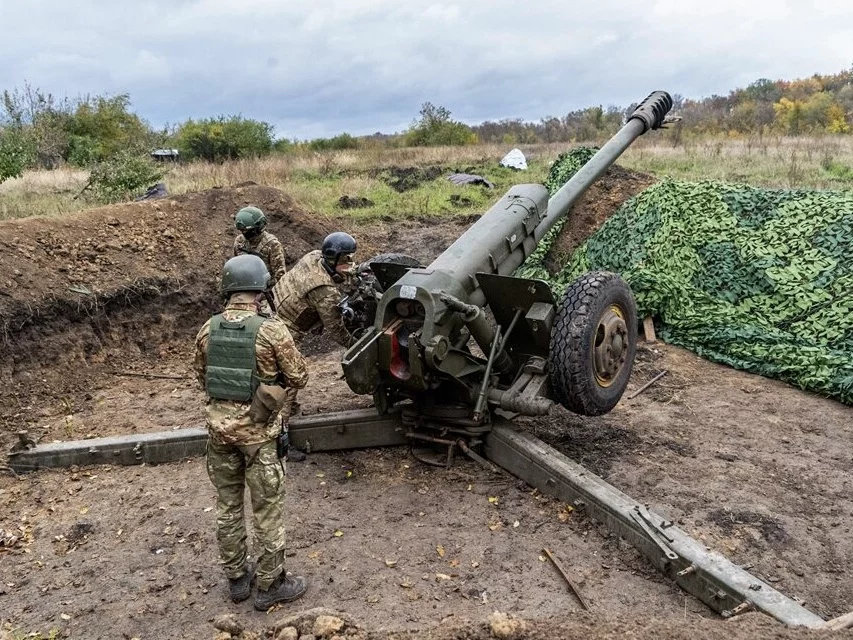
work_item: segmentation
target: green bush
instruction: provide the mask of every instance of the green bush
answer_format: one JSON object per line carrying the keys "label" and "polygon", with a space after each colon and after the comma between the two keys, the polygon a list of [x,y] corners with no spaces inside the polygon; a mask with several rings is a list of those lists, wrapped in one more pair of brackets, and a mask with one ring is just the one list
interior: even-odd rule
{"label": "green bush", "polygon": [[189,120],[182,124],[176,132],[175,143],[183,158],[190,160],[199,159],[215,162],[251,157],[257,157],[269,154],[273,146],[273,127],[269,123],[244,118],[240,116],[232,116],[227,118],[221,117],[197,121]]}
{"label": "green bush", "polygon": [[75,135],[70,137],[67,155],[67,161],[71,164],[81,167],[88,167],[98,161],[98,153],[97,142],[92,138],[88,136],[79,136]]}
{"label": "green bush", "polygon": [[98,97],[81,101],[67,120],[68,147],[65,153],[65,159],[73,164],[84,167],[95,161],[104,161],[118,153],[133,149],[137,150],[148,149],[152,134],[145,122],[130,110],[130,100],[128,95],[123,94],[115,97]]}
{"label": "green bush", "polygon": [[411,146],[460,146],[478,143],[477,136],[470,127],[460,122],[451,119],[451,112],[446,108],[427,102],[422,105],[420,113],[420,119],[414,122],[406,134],[406,143]]}
{"label": "green bush", "polygon": [[11,127],[0,131],[0,183],[9,178],[20,177],[24,169],[35,160],[35,147],[20,128]]}
{"label": "green bush", "polygon": [[92,170],[89,182],[89,188],[93,197],[100,202],[109,203],[127,200],[141,193],[150,186],[161,180],[168,171],[166,167],[153,161],[147,156],[131,151],[122,151],[95,165]]}
{"label": "green bush", "polygon": [[293,140],[282,138],[283,139],[276,140],[273,145],[273,151],[280,153],[290,153],[299,150],[299,144]]}
{"label": "green bush", "polygon": [[22,132],[33,148],[28,161],[29,166],[53,169],[63,161],[82,167],[88,167],[92,162],[101,161],[122,150],[149,148],[154,138],[148,126],[140,117],[130,111],[129,95],[84,97],[75,101],[56,98],[51,94],[26,84],[22,90],[4,91],[0,95],[0,121]]}
{"label": "green bush", "polygon": [[348,133],[344,133],[331,138],[321,138],[313,140],[308,143],[308,147],[314,151],[357,149],[359,146],[357,139]]}

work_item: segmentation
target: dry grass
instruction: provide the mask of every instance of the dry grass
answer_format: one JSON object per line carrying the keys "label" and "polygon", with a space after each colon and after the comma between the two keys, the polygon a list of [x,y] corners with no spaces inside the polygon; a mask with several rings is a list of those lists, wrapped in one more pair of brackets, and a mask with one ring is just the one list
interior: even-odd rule
{"label": "dry grass", "polygon": [[80,210],[88,205],[83,201],[73,199],[85,184],[89,174],[85,171],[67,168],[50,171],[28,171],[20,178],[10,179],[0,183],[0,219],[20,218],[35,215],[58,215]]}
{"label": "dry grass", "polygon": [[[503,145],[481,145],[465,147],[431,147],[392,149],[375,148],[371,149],[285,154],[261,159],[240,160],[219,165],[203,162],[196,162],[180,166],[171,172],[168,178],[170,190],[174,193],[182,193],[219,186],[232,185],[251,180],[260,184],[283,188],[305,178],[324,178],[374,172],[378,170],[396,167],[441,165],[462,167],[466,164],[481,164],[498,161],[509,150]],[[535,162],[545,145],[522,148],[530,159]],[[557,155],[556,151],[548,156],[552,160]]]}
{"label": "dry grass", "polygon": [[756,136],[742,139],[719,139],[688,141],[675,147],[653,137],[642,139],[629,148],[619,161],[621,165],[661,177],[668,176],[681,180],[696,180],[709,179],[745,183],[761,187],[782,188],[853,189],[853,136],[796,137]]}
{"label": "dry grass", "polygon": [[[326,215],[386,216],[464,214],[487,207],[489,199],[496,199],[510,183],[521,181],[542,181],[551,161],[573,144],[521,145],[532,167],[528,174],[496,175],[498,190],[474,198],[469,208],[449,208],[445,203],[451,193],[472,194],[464,187],[449,187],[440,179],[411,192],[397,194],[383,181],[380,172],[393,167],[434,166],[492,174],[499,159],[509,150],[506,145],[393,149],[373,148],[361,150],[276,155],[263,159],[234,161],[222,164],[190,163],[174,167],[165,179],[170,193],[178,194],[250,181],[279,188],[291,195],[303,209]],[[776,188],[853,189],[853,136],[831,136],[811,138],[757,137],[738,139],[687,140],[673,147],[672,132],[650,134],[635,142],[618,161],[627,168],[682,180],[716,179]],[[54,171],[27,172],[23,177],[0,184],[0,218],[65,214],[93,205],[73,198],[86,182],[85,171],[62,169]],[[372,209],[344,212],[335,205],[342,195],[368,198],[377,203]]]}

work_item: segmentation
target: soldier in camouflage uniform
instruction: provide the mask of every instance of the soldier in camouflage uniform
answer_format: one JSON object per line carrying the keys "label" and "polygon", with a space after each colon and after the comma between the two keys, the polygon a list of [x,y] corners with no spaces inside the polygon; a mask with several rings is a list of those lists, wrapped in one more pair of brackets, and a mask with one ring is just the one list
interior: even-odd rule
{"label": "soldier in camouflage uniform", "polygon": [[286,391],[303,388],[308,378],[305,360],[297,349],[285,324],[280,319],[260,314],[261,302],[269,286],[269,272],[259,256],[242,255],[230,259],[223,268],[221,292],[229,298],[225,310],[205,323],[196,337],[195,371],[199,382],[207,392],[206,420],[209,436],[207,455],[208,474],[217,491],[217,539],[222,563],[229,582],[232,600],[239,602],[249,597],[256,566],[248,559],[244,518],[244,488],[248,485],[252,505],[255,547],[258,552],[256,609],[265,610],[276,603],[294,600],[304,594],[308,584],[302,576],[287,576],[285,570],[285,536],[283,502],[285,494],[285,473],[277,452],[276,439],[282,433],[289,415],[285,406]]}
{"label": "soldier in camouflage uniform", "polygon": [[245,254],[257,255],[263,260],[275,283],[286,273],[284,253],[281,243],[276,237],[264,229],[267,223],[266,216],[258,207],[249,206],[238,211],[235,217],[235,227],[242,233],[235,238],[233,248],[234,256]]}
{"label": "soldier in camouflage uniform", "polygon": [[353,265],[353,255],[357,248],[356,240],[348,234],[336,231],[324,239],[321,249],[310,252],[301,258],[284,277],[278,280],[273,288],[278,315],[284,322],[293,335],[298,338],[309,332],[321,328],[340,344],[348,348],[354,341],[344,325],[339,304],[343,296],[336,285],[342,283]]}

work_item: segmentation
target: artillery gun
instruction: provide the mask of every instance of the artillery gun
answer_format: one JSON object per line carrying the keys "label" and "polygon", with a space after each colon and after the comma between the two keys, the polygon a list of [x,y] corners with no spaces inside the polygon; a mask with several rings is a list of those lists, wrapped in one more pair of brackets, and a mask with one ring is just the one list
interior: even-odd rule
{"label": "artillery gun", "polygon": [[[372,262],[364,287],[349,319],[356,323],[373,320],[368,330],[342,359],[348,385],[358,393],[374,395],[380,416],[368,409],[292,417],[289,426],[293,445],[318,452],[401,444],[418,440],[448,445],[448,464],[455,447],[485,465],[496,464],[542,492],[583,509],[629,542],[667,577],[726,618],[754,608],[788,625],[815,628],[840,628],[848,615],[826,624],[822,618],[691,537],[663,515],[634,500],[529,433],[514,428],[504,414],[541,415],[557,402],[576,412],[591,415],[609,411],[620,399],[631,371],[637,328],[636,313],[630,290],[614,273],[590,273],[574,282],[558,304],[545,282],[511,277],[557,220],[566,214],[578,197],[639,135],[660,126],[672,103],[667,93],[654,92],[631,115],[626,125],[551,199],[542,185],[517,185],[439,257],[424,269],[400,254],[385,254]],[[91,464],[157,464],[205,454],[208,445],[206,427],[35,445],[25,431],[19,432],[19,445],[9,456],[13,472]],[[483,443],[482,458],[471,448]]]}
{"label": "artillery gun", "polygon": [[[556,222],[565,216],[584,191],[643,133],[660,127],[673,103],[668,93],[660,91],[651,93],[629,117],[626,123],[551,199],[543,184],[516,184],[430,265],[420,268],[380,260],[369,265],[382,289],[373,324],[344,355],[342,365],[348,386],[357,394],[373,394],[379,414],[400,410],[409,436],[454,445],[463,437],[476,444],[480,435],[489,431],[494,410],[529,416],[548,414],[556,401],[579,415],[600,415],[615,407],[628,384],[636,348],[637,312],[629,286],[614,273],[588,272],[570,285],[559,303],[546,282],[512,276]],[[455,434],[450,440],[418,435],[424,428],[437,430],[444,436]]]}

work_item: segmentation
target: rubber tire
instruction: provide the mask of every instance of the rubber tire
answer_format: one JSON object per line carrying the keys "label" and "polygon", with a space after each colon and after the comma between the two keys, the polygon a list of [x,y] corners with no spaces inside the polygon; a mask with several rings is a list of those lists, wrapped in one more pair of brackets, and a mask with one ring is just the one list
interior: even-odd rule
{"label": "rubber tire", "polygon": [[[567,409],[580,415],[595,416],[609,412],[620,400],[629,382],[637,345],[637,314],[636,305],[630,288],[617,274],[609,272],[589,272],[571,283],[558,306],[551,338],[549,359],[551,386],[554,399]],[[614,304],[623,310],[628,333],[628,352],[625,362],[610,386],[602,386],[596,378],[593,351],[599,320],[607,309]]]}

